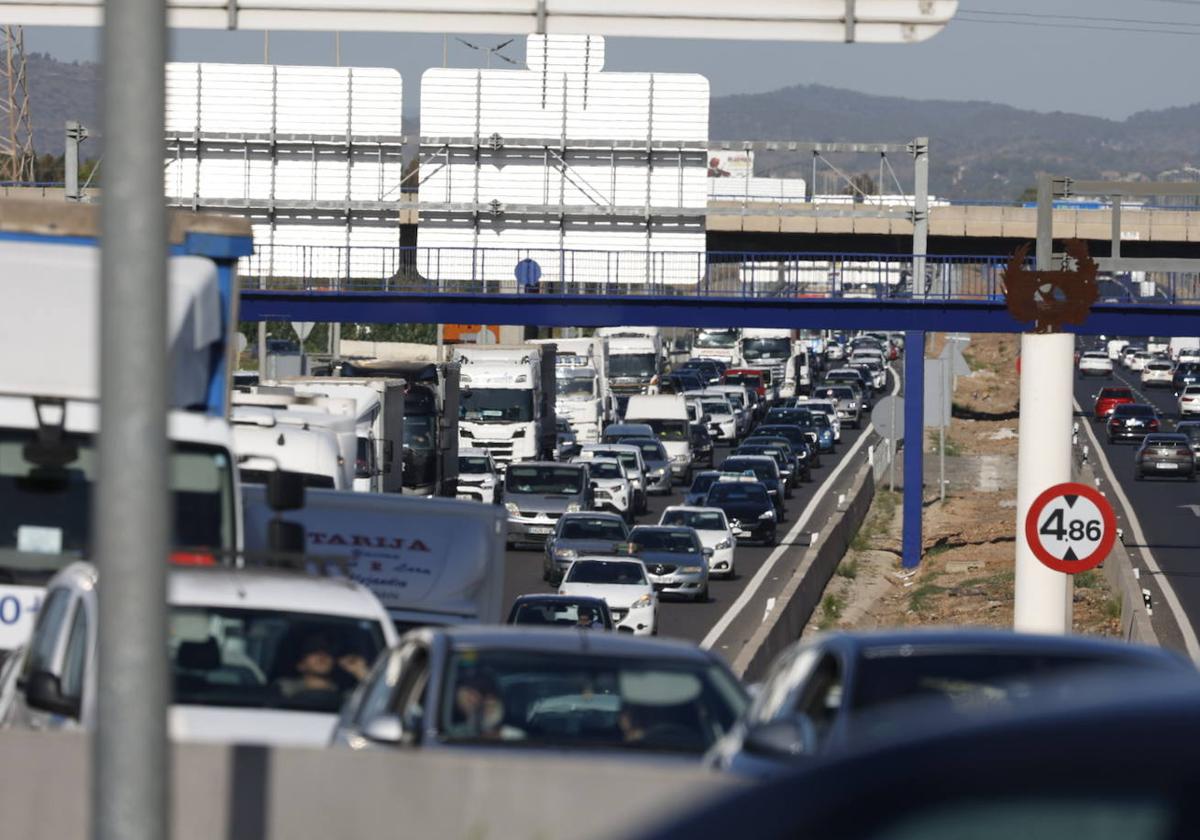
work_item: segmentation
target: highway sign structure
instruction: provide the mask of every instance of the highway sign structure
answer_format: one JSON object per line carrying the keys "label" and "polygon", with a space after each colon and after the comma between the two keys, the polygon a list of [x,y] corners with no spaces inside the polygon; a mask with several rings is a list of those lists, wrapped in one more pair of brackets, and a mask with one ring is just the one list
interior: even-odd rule
{"label": "highway sign structure", "polygon": [[1030,508],[1025,521],[1025,533],[1028,544],[1039,561],[1051,569],[1068,574],[1074,574],[1094,568],[1104,561],[1116,540],[1116,519],[1111,505],[1098,491],[1087,485],[1076,483],[1062,483],[1051,487],[1038,496]]}

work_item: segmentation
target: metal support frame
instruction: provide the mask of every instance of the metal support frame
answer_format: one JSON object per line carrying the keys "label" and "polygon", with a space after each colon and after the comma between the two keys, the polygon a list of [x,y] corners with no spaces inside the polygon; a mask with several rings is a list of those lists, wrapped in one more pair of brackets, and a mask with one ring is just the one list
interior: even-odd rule
{"label": "metal support frame", "polygon": [[99,483],[94,494],[95,558],[101,575],[98,589],[97,724],[92,750],[91,800],[95,840],[160,840],[169,836],[169,796],[171,776],[167,744],[168,673],[167,652],[167,557],[171,516],[167,468],[166,259],[167,226],[161,167],[146,164],[162,155],[165,104],[166,10],[161,0],[109,0],[105,5],[103,110],[106,128],[106,175],[101,214],[100,383]]}
{"label": "metal support frame", "polygon": [[922,329],[905,332],[904,375],[904,449],[902,535],[902,566],[912,570],[919,565],[922,555],[923,525],[922,521],[923,489],[924,409],[924,387],[925,333]]}
{"label": "metal support frame", "polygon": [[65,166],[64,175],[66,200],[70,202],[77,202],[82,201],[83,197],[79,182],[80,146],[89,136],[86,128],[78,121],[70,120],[65,123]]}
{"label": "metal support frame", "polygon": [[913,297],[923,297],[925,293],[925,257],[927,253],[929,219],[928,196],[929,165],[928,154],[928,137],[919,137],[914,140],[910,148],[914,163],[914,206],[912,211],[913,231],[912,251],[913,255]]}

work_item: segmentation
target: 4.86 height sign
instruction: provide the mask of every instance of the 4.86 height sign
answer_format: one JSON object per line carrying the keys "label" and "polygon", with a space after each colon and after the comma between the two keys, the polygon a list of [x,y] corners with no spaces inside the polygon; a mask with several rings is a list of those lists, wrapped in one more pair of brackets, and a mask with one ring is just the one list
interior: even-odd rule
{"label": "4.86 height sign", "polygon": [[1116,538],[1116,518],[1111,506],[1098,491],[1087,485],[1075,483],[1063,483],[1047,489],[1031,505],[1025,521],[1026,540],[1034,554],[1044,565],[1056,571],[1073,574],[1091,569],[1102,563],[1111,550]]}

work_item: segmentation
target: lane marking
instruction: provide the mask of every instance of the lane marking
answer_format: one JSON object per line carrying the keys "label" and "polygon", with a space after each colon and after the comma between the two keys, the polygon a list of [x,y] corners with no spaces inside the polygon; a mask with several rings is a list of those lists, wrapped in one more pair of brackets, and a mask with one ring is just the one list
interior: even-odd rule
{"label": "lane marking", "polygon": [[774,608],[777,601],[776,597],[772,597],[767,600],[762,621],[765,623],[769,618]]}
{"label": "lane marking", "polygon": [[[769,556],[731,606],[721,617],[700,643],[700,648],[711,649],[733,622],[753,599],[772,571],[777,562],[791,549],[797,547],[792,544],[826,495],[832,490],[835,480],[850,463],[866,443],[874,429],[873,423],[869,423],[849,450],[844,452],[836,468],[822,483],[781,543]],[[895,396],[900,390],[900,377],[890,364],[893,381],[891,396]]]}
{"label": "lane marking", "polygon": [[[1168,606],[1180,630],[1188,655],[1196,662],[1200,663],[1200,641],[1181,603],[1170,582],[1163,573],[1151,551],[1146,547],[1148,543],[1133,505],[1129,501],[1109,462],[1107,455],[1093,429],[1091,420],[1086,418],[1082,425],[1094,446],[1096,456],[1126,515],[1145,564],[1156,577]],[[1077,412],[1084,413],[1077,399],[1073,401]]]}

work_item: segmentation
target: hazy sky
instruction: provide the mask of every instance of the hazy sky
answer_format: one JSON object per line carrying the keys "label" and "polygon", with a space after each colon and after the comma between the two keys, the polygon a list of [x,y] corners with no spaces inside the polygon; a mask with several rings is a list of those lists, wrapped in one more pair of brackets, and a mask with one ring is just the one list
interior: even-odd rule
{"label": "hazy sky", "polygon": [[[930,98],[990,100],[1043,111],[1058,110],[1121,118],[1139,110],[1191,104],[1200,100],[1194,58],[1200,39],[1200,0],[960,0],[960,16],[939,37],[915,46],[829,45],[681,40],[607,39],[607,69],[700,72],[709,77],[713,95],[765,91],[800,83],[816,83],[878,94]],[[416,110],[420,74],[425,68],[443,64],[442,36],[346,33],[341,38],[342,64],[397,67],[404,77],[407,113]],[[173,37],[172,56],[176,60],[262,62],[264,33],[182,31]],[[97,60],[99,49],[95,30],[38,28],[26,30],[26,48],[69,60]],[[270,60],[283,64],[334,64],[334,39],[331,34],[271,32]],[[482,66],[483,56],[449,38],[448,58],[450,66]],[[522,63],[524,47],[520,38],[503,53]],[[468,36],[473,43],[491,47],[508,37]]]}

